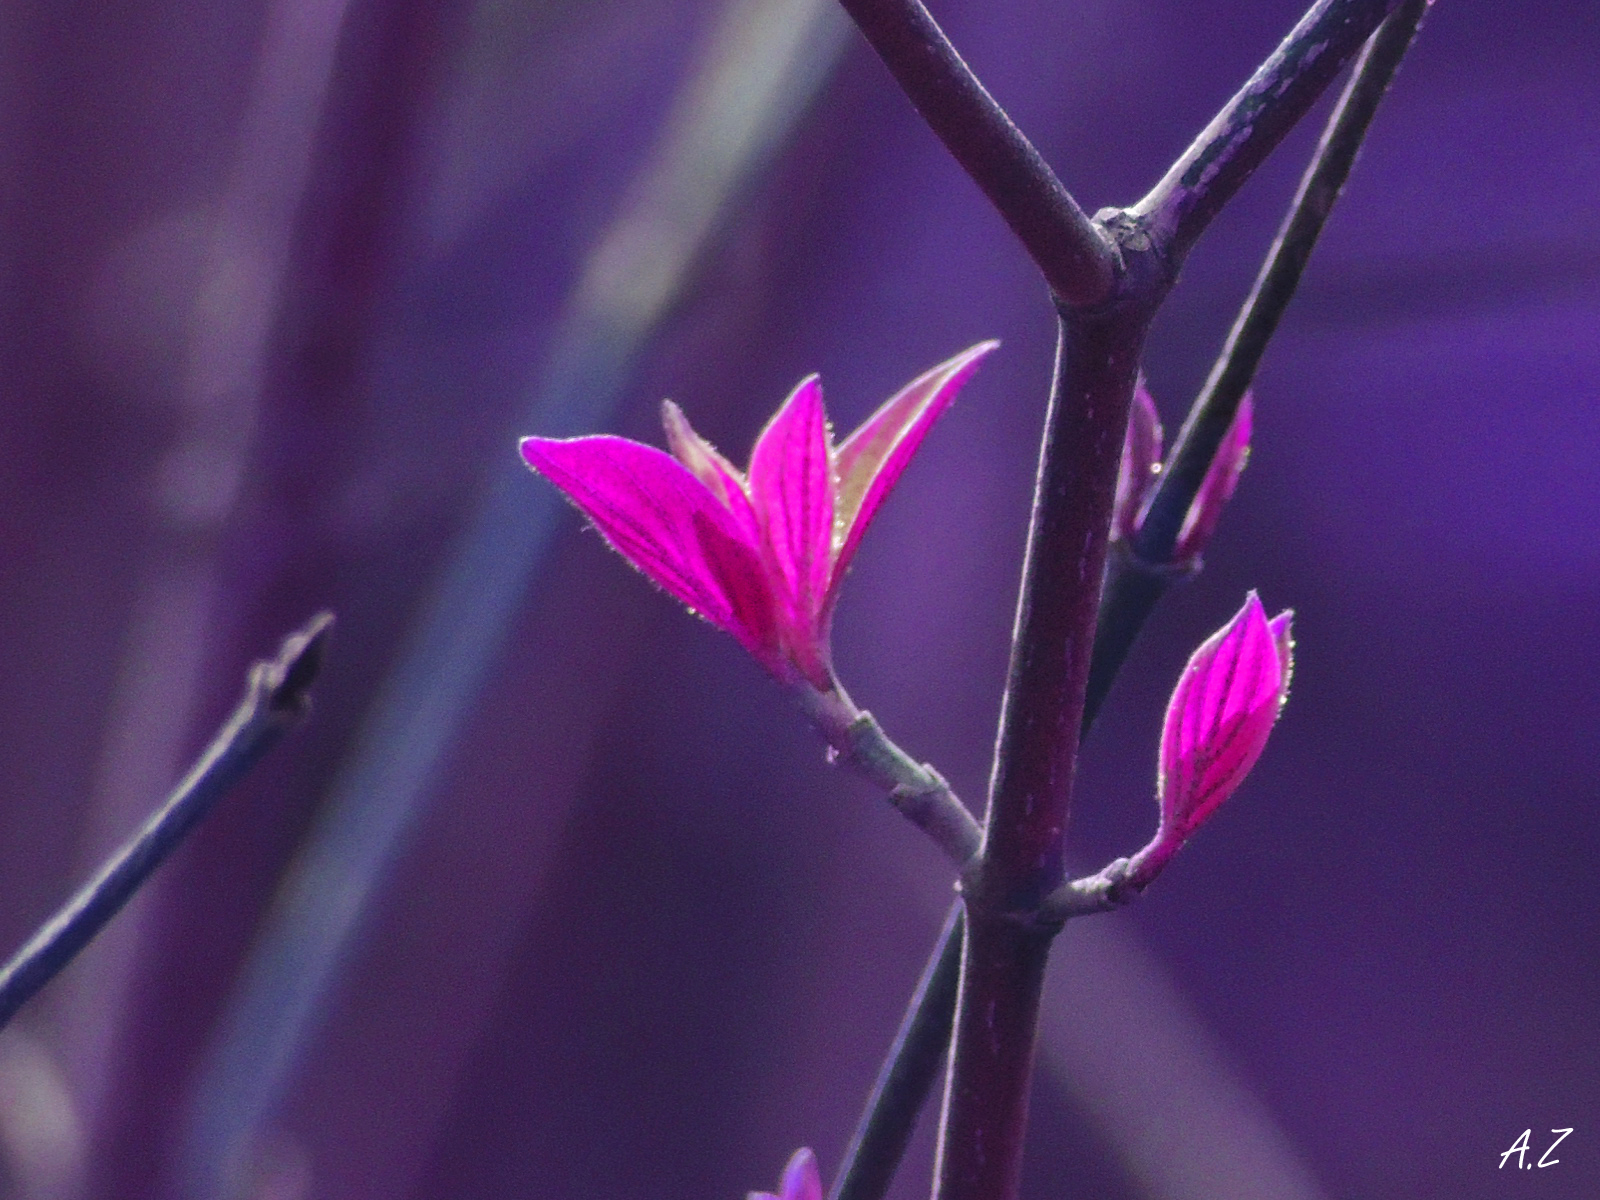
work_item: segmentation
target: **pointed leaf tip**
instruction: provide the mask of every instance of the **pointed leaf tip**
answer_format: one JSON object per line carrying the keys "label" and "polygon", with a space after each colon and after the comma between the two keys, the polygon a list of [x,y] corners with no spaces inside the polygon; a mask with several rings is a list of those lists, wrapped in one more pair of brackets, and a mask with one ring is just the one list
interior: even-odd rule
{"label": "pointed leaf tip", "polygon": [[1268,623],[1258,595],[1252,590],[1238,614],[1197,649],[1186,666],[1168,706],[1161,744],[1159,790],[1162,832],[1181,839],[1188,836],[1239,786],[1262,752],[1285,697],[1290,669],[1289,612]]}
{"label": "pointed leaf tip", "polygon": [[1136,533],[1143,507],[1157,479],[1162,459],[1163,433],[1157,409],[1141,375],[1137,382],[1124,441],[1114,501],[1111,534],[1114,539],[1128,540]]}
{"label": "pointed leaf tip", "polygon": [[800,1148],[791,1158],[783,1174],[780,1190],[780,1200],[822,1200],[822,1189],[819,1168],[813,1152],[808,1148]]}
{"label": "pointed leaf tip", "polygon": [[1202,553],[1217,528],[1224,508],[1231,497],[1249,457],[1253,427],[1253,393],[1246,391],[1188,511],[1174,547],[1174,561],[1184,562]]}
{"label": "pointed leaf tip", "polygon": [[822,643],[826,594],[833,564],[834,488],[833,456],[819,379],[813,375],[800,383],[761,433],[751,454],[749,489],[754,512],[764,533],[765,558],[775,586],[779,626],[793,662],[813,683],[827,687],[826,647]]}
{"label": "pointed leaf tip", "polygon": [[835,457],[838,478],[837,535],[839,547],[830,584],[830,596],[835,593],[871,520],[911,460],[929,430],[955,398],[981,362],[1001,344],[996,340],[982,341],[917,376],[886,401],[838,446]]}

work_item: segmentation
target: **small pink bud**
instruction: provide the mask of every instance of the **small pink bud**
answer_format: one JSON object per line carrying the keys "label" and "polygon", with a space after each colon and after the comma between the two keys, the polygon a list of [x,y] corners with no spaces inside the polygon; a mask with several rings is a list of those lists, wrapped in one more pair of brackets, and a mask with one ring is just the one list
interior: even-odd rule
{"label": "small pink bud", "polygon": [[748,1195],[748,1200],[822,1200],[822,1189],[820,1175],[814,1154],[809,1148],[801,1148],[791,1158],[782,1176],[778,1194],[752,1191]]}
{"label": "small pink bud", "polygon": [[1174,547],[1174,561],[1181,563],[1189,561],[1202,553],[1218,525],[1224,507],[1232,495],[1249,455],[1253,423],[1253,400],[1251,392],[1246,392],[1188,511]]}
{"label": "small pink bud", "polygon": [[1161,463],[1163,433],[1157,409],[1141,375],[1137,383],[1124,441],[1114,503],[1111,536],[1113,540],[1128,540],[1137,531],[1139,515],[1158,478]]}
{"label": "small pink bud", "polygon": [[1174,850],[1240,785],[1262,752],[1287,695],[1292,666],[1291,613],[1286,611],[1269,622],[1254,590],[1238,614],[1197,649],[1186,666],[1167,708],[1160,753],[1159,782],[1160,828],[1155,841]]}

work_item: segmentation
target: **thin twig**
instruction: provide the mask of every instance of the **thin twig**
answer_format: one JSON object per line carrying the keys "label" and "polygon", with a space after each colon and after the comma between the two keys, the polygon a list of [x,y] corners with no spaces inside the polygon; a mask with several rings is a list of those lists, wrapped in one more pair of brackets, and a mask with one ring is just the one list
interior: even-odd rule
{"label": "thin twig", "polygon": [[845,1154],[843,1166],[830,1193],[830,1200],[880,1200],[887,1192],[915,1128],[917,1116],[944,1061],[952,1027],[960,968],[963,919],[962,906],[957,902],[947,916],[937,948],[922,974],[866,1105],[862,1119]]}
{"label": "thin twig", "polygon": [[1324,89],[1402,0],[1318,0],[1280,45],[1195,140],[1151,192],[1128,211],[1174,264],[1179,263],[1212,219],[1323,93]]}
{"label": "thin twig", "polygon": [[798,689],[802,707],[830,745],[832,759],[884,790],[897,810],[924,831],[958,868],[965,869],[976,858],[983,834],[975,819],[944,778],[930,764],[918,763],[888,737],[871,713],[857,708],[837,681],[829,690],[823,692],[803,684]]}
{"label": "thin twig", "polygon": [[166,801],[66,904],[59,909],[0,971],[0,1027],[4,1026],[22,1005],[61,971],[106,925],[222,797],[244,777],[274,743],[309,711],[308,691],[317,674],[332,614],[323,612],[285,640],[276,659],[254,663],[250,670],[243,699],[213,740]]}
{"label": "thin twig", "polygon": [[1109,296],[1113,287],[1115,255],[1111,242],[1080,208],[1042,157],[966,65],[920,0],[840,0],[927,123],[1015,233],[1057,297],[1071,306],[1094,306]]}
{"label": "thin twig", "polygon": [[1428,0],[1405,0],[1363,49],[1260,273],[1199,396],[1191,408],[1139,524],[1132,550],[1145,563],[1168,564],[1182,524],[1298,283],[1327,218],[1346,181],[1375,114],[1427,10]]}

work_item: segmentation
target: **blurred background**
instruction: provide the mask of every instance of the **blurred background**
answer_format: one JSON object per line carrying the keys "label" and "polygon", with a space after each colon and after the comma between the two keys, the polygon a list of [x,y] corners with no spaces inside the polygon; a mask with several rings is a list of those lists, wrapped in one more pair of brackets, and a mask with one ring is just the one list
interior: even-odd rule
{"label": "blurred background", "polygon": [[[735,461],[794,381],[817,370],[844,430],[915,373],[986,336],[1005,341],[929,439],[863,546],[835,623],[840,675],[897,740],[982,804],[1053,340],[1050,304],[1024,257],[836,12],[820,0],[128,0],[81,6],[22,0],[0,13],[0,944],[17,944],[165,792],[237,697],[246,664],[320,607],[340,615],[313,716],[227,801],[113,928],[0,1037],[0,1195],[29,1200],[426,1200],[732,1197],[772,1184],[795,1146],[814,1145],[829,1179],[951,895],[944,862],[866,786],[827,767],[819,740],[743,651],[628,571],[514,456],[514,436],[612,430],[658,443],[657,404],[667,394]],[[1269,607],[1298,610],[1295,697],[1254,777],[1134,910],[1073,925],[1057,943],[1025,1184],[1029,1200],[1220,1200],[1594,1195],[1600,1175],[1600,764],[1600,7],[1445,0],[1424,25],[1258,380],[1256,451],[1198,580],[1170,594],[1136,649],[1086,750],[1071,851],[1087,867],[1145,841],[1162,704],[1189,650],[1258,587]],[[934,12],[1089,211],[1140,196],[1298,17],[1299,0],[943,0]],[[1171,430],[1206,372],[1314,142],[1316,120],[1284,146],[1204,239],[1154,330],[1145,367]],[[1500,1155],[1531,1128],[1532,1163],[1566,1126],[1556,1166],[1505,1176]],[[929,1118],[895,1196],[926,1194]]]}

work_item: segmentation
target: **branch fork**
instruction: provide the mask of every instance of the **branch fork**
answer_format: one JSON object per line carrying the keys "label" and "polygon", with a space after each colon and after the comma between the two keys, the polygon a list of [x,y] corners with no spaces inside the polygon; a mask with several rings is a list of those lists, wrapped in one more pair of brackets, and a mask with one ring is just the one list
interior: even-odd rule
{"label": "branch fork", "polygon": [[[1175,551],[1188,515],[1227,435],[1260,355],[1382,93],[1422,17],[1428,0],[1319,0],[1144,199],[1089,218],[978,81],[918,0],[840,0],[917,108],[1019,238],[1051,289],[1060,318],[1058,356],[1039,467],[990,795],[979,856],[965,865],[961,980],[934,1191],[935,1200],[1011,1200],[1016,1196],[1040,990],[1050,941],[1067,918],[1124,906],[1144,889],[1254,758],[1223,742],[1196,756],[1195,737],[1240,735],[1248,743],[1275,718],[1287,680],[1287,616],[1268,624],[1252,596],[1247,673],[1277,671],[1279,692],[1258,688],[1240,713],[1220,707],[1163,739],[1161,826],[1149,847],[1079,880],[1064,880],[1061,859],[1079,737],[1146,616],[1173,579],[1197,564]],[[1115,556],[1102,598],[1117,472],[1144,336],[1187,254],[1204,229],[1368,39],[1369,44],[1303,187],[1267,270],[1290,263],[1253,295],[1242,327],[1258,304],[1266,313],[1249,338],[1233,337],[1183,432],[1136,533]],[[910,1128],[905,1110],[884,1115],[895,1131],[879,1136],[878,1108],[916,1093],[897,1075],[903,1056],[935,1057],[921,1013],[947,1001],[927,981],[946,978],[957,925],[952,923],[913,1006],[850,1153],[833,1200],[879,1200]],[[842,755],[877,770],[859,744],[876,745],[876,722],[841,726]],[[1213,674],[1187,687],[1191,696],[1212,687]]]}

